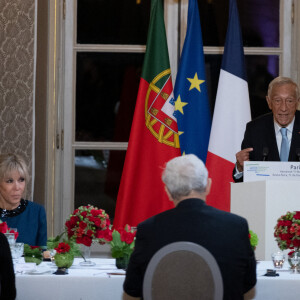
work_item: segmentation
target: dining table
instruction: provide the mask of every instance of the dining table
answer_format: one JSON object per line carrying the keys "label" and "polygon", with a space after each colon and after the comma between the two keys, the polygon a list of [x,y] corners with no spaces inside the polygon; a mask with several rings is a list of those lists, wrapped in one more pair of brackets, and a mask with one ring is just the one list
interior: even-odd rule
{"label": "dining table", "polygon": [[[247,293],[245,295],[244,299],[247,300],[253,299],[262,300],[275,300],[296,299],[300,299],[300,273],[298,272],[292,271],[288,261],[285,261],[282,268],[278,269],[274,268],[273,261],[257,261],[257,282],[255,287]],[[266,276],[268,274],[267,270],[272,270],[276,272],[270,275],[273,276]]]}
{"label": "dining table", "polygon": [[122,300],[123,284],[125,277],[125,271],[117,268],[115,264],[115,259],[105,258],[93,258],[94,266],[81,266],[82,258],[75,258],[73,264],[68,270],[68,274],[62,275],[56,275],[57,267],[53,262],[43,262],[39,265],[25,263],[21,258],[18,262],[14,264],[16,278],[17,300],[94,300]]}
{"label": "dining table", "polygon": [[[43,262],[37,266],[26,263],[21,258],[18,263],[14,263],[16,276],[17,300],[34,300],[38,299],[47,300],[100,300],[122,300],[123,284],[125,277],[125,271],[117,268],[115,265],[115,259],[109,258],[91,258],[95,265],[93,266],[81,266],[82,258],[75,258],[73,265],[68,270],[68,274],[64,275],[56,275],[57,267],[53,262]],[[257,261],[257,285],[245,295],[243,299],[248,300],[252,299],[261,300],[266,300],[270,299],[274,300],[297,299],[300,297],[300,273],[291,271],[290,266],[286,260],[281,269],[275,269],[272,261]],[[275,276],[265,276],[268,270],[275,270]]]}

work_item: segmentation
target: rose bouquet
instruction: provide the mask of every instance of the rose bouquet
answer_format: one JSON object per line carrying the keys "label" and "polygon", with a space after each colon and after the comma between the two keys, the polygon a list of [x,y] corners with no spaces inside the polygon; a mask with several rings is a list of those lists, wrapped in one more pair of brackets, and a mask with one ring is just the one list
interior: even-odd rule
{"label": "rose bouquet", "polygon": [[117,258],[125,256],[130,256],[133,251],[134,247],[135,241],[136,230],[131,227],[132,226],[127,225],[123,228],[119,228],[118,230],[112,228],[108,228],[99,233],[99,238],[100,238],[105,242],[110,244],[111,248],[111,253],[113,258]]}
{"label": "rose bouquet", "polygon": [[16,240],[18,236],[19,233],[17,232],[13,229],[8,227],[7,223],[0,220],[0,232],[4,234],[10,233],[14,233],[14,239]]}
{"label": "rose bouquet", "polygon": [[69,239],[74,240],[79,244],[82,244],[88,247],[91,246],[92,242],[95,241],[103,243],[102,239],[99,237],[101,232],[109,227],[110,223],[109,216],[103,209],[99,209],[91,205],[81,206],[73,211],[69,218],[65,223],[65,225]]}
{"label": "rose bouquet", "polygon": [[299,249],[300,245],[300,211],[296,211],[292,212],[288,212],[284,215],[281,216],[277,221],[277,223],[275,227],[274,236],[278,245],[281,250],[290,249]]}

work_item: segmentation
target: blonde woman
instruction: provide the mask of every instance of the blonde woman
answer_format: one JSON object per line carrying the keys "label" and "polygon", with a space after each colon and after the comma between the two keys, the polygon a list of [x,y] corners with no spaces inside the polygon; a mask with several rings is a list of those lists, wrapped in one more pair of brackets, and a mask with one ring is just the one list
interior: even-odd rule
{"label": "blonde woman", "polygon": [[17,228],[19,235],[16,242],[22,242],[34,246],[46,246],[47,236],[47,225],[45,209],[39,204],[23,199],[24,193],[29,179],[28,168],[23,158],[18,155],[10,153],[5,154],[0,154],[0,219],[7,223],[8,227],[13,228]]}

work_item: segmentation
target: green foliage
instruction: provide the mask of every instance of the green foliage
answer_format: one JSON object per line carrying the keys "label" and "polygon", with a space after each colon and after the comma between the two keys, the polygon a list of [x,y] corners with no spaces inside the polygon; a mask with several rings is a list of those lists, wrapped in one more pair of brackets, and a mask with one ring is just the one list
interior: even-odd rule
{"label": "green foliage", "polygon": [[61,253],[56,253],[54,257],[55,259],[55,263],[58,267],[69,268],[72,266],[74,260],[74,256],[69,252],[68,253],[64,253],[60,254]]}
{"label": "green foliage", "polygon": [[37,265],[41,263],[43,258],[42,253],[42,251],[41,247],[36,247],[32,248],[30,245],[26,244],[24,244],[24,256],[25,262],[33,262],[37,264]]}
{"label": "green foliage", "polygon": [[250,243],[253,249],[258,245],[258,239],[259,241],[257,234],[255,233],[251,230],[249,230],[250,238]]}

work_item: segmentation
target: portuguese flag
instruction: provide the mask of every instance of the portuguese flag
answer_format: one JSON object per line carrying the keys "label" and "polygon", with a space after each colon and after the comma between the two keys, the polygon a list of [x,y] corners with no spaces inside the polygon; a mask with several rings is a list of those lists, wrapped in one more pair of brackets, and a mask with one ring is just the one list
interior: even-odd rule
{"label": "portuguese flag", "polygon": [[117,228],[127,225],[136,226],[141,222],[150,217],[161,212],[174,207],[173,203],[169,200],[164,190],[164,186],[161,180],[162,171],[167,161],[175,157],[180,155],[177,121],[174,115],[175,104],[173,90],[164,22],[163,8],[161,0],[152,0],[149,30],[146,50],[133,121],[117,200],[114,222],[114,227]]}

